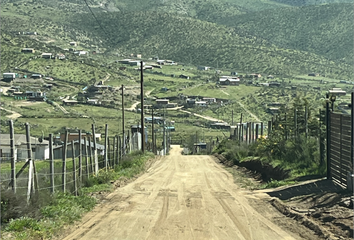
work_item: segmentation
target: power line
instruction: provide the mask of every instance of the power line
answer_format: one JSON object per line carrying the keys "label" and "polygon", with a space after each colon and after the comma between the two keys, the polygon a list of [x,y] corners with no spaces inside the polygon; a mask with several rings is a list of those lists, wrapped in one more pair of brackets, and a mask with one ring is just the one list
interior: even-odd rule
{"label": "power line", "polygon": [[97,18],[93,12],[91,8],[88,4],[87,0],[84,0],[85,3],[89,10],[99,26],[100,26],[101,30],[107,35],[108,38],[108,32],[106,32],[106,31],[102,26],[100,22],[99,22]]}

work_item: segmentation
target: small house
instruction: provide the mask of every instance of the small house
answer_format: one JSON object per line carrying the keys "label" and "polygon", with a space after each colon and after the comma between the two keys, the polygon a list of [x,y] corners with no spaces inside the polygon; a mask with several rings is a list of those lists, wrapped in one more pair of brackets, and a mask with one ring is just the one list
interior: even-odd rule
{"label": "small house", "polygon": [[88,99],[87,102],[87,104],[92,105],[101,105],[101,102],[97,99]]}
{"label": "small house", "polygon": [[207,102],[205,101],[196,101],[195,104],[197,107],[207,107]]}
{"label": "small house", "polygon": [[198,153],[202,150],[206,150],[207,148],[207,143],[195,143],[194,145],[194,149],[196,153]]}
{"label": "small house", "polygon": [[62,101],[64,105],[69,106],[77,105],[78,103],[79,102],[75,100],[71,100],[65,99]]}
{"label": "small house", "polygon": [[234,71],[235,72],[231,72],[232,77],[234,75],[238,75],[238,73]]}
{"label": "small house", "polygon": [[329,94],[337,96],[342,96],[346,95],[346,91],[345,91],[340,88],[333,88],[327,92],[329,92]]}
{"label": "small house", "polygon": [[136,58],[137,58],[141,59],[142,57],[142,55],[140,54],[136,54]]}
{"label": "small house", "polygon": [[161,106],[169,104],[169,100],[167,99],[156,99],[156,104]]}
{"label": "small house", "polygon": [[87,51],[79,51],[79,54],[78,52],[79,56],[84,55],[89,55],[89,52]]}
{"label": "small house", "polygon": [[3,80],[6,81],[10,81],[14,80],[14,79],[19,77],[19,74],[17,73],[3,73]]}
{"label": "small house", "polygon": [[198,65],[197,70],[206,71],[210,69],[210,67],[204,66],[199,66]]}
{"label": "small house", "polygon": [[240,83],[240,79],[238,77],[222,76],[219,79],[219,84],[222,85],[239,85]]}
{"label": "small house", "polygon": [[39,79],[43,77],[43,75],[41,74],[32,74],[31,77],[33,79]]}
{"label": "small house", "polygon": [[205,101],[210,104],[212,103],[216,103],[216,98],[209,98],[205,97],[204,96],[203,101]]}
{"label": "small house", "polygon": [[35,49],[33,48],[24,48],[20,51],[23,53],[35,53]]}
{"label": "small house", "polygon": [[177,63],[171,60],[166,60],[165,63],[169,65],[177,65]]}
{"label": "small house", "polygon": [[193,99],[190,98],[186,99],[186,101],[187,105],[191,106],[195,105],[196,101],[196,99]]}
{"label": "small house", "polygon": [[61,54],[57,54],[57,58],[60,60],[65,60],[66,58],[66,56],[65,55],[60,53]]}
{"label": "small house", "polygon": [[250,77],[257,78],[261,78],[261,74],[257,73],[252,73],[254,74],[250,74]]}
{"label": "small house", "polygon": [[181,74],[179,77],[180,78],[189,79],[190,77],[186,75]]}
{"label": "small house", "polygon": [[178,104],[176,103],[169,103],[165,106],[168,108],[174,108],[178,107]]}
{"label": "small house", "polygon": [[[79,148],[81,145],[82,151],[82,155],[86,155],[90,153],[90,151],[93,156],[94,152],[94,143],[92,142],[86,141],[86,145],[85,147],[85,142],[82,138],[80,142],[78,139],[74,141],[74,152],[72,149],[72,140],[69,140],[67,144],[67,152],[66,157],[68,158],[72,158],[73,156],[73,151],[75,157],[78,157],[80,152],[79,153]],[[53,148],[53,151],[54,159],[62,159],[63,155],[63,149],[64,145],[58,145]],[[104,145],[103,145],[96,143],[97,154],[100,155],[104,155],[104,151],[105,149]],[[86,153],[86,148],[88,149],[88,153]]]}
{"label": "small house", "polygon": [[217,123],[212,123],[210,126],[211,128],[216,129],[225,129],[230,130],[230,125],[225,122],[215,122]]}
{"label": "small house", "polygon": [[309,73],[308,76],[318,77],[320,75],[317,73]]}
{"label": "small house", "polygon": [[34,101],[45,101],[46,99],[46,94],[45,92],[37,91],[26,91],[25,94],[26,98],[27,96],[29,100]]}
{"label": "small house", "polygon": [[45,59],[52,59],[53,58],[53,54],[51,53],[42,53],[41,57]]}
{"label": "small house", "polygon": [[[32,154],[32,158],[40,160],[49,159],[49,142],[40,138],[30,137],[31,148]],[[14,134],[14,144],[15,146],[14,151],[14,155],[15,161],[24,161],[28,158],[27,155],[27,142],[25,134]],[[1,143],[0,146],[0,162],[7,161],[11,161],[10,156],[11,157],[10,153],[11,148],[10,147],[10,134],[0,134]]]}
{"label": "small house", "polygon": [[279,87],[280,85],[280,83],[278,82],[270,82],[269,85],[269,87]]}
{"label": "small house", "polygon": [[271,114],[275,114],[279,113],[280,109],[279,111],[279,108],[273,107],[271,107],[267,109],[267,112]]}

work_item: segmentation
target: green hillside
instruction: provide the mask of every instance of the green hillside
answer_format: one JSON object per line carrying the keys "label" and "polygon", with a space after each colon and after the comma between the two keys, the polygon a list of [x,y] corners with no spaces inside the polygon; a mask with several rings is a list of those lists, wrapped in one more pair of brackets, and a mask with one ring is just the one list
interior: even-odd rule
{"label": "green hillside", "polygon": [[77,28],[89,32],[92,37],[101,37],[112,49],[127,53],[141,53],[145,56],[158,56],[162,58],[169,58],[180,62],[222,67],[247,72],[261,72],[271,74],[289,75],[302,73],[317,72],[328,75],[348,77],[352,76],[352,66],[343,63],[339,64],[314,54],[293,50],[289,50],[273,46],[258,37],[247,38],[239,36],[232,29],[207,22],[165,13],[135,12],[137,13],[110,13],[98,15],[101,23],[105,27],[104,32],[89,15],[82,15],[75,18],[72,24],[76,24]]}
{"label": "green hillside", "polygon": [[350,0],[272,0],[273,2],[290,5],[291,6],[301,6],[312,5],[316,5],[332,3],[352,3],[352,1]]}
{"label": "green hillside", "polygon": [[331,4],[329,5],[312,6],[297,8],[283,8],[282,11],[274,10],[268,10],[260,12],[256,14],[245,14],[237,16],[223,18],[220,22],[221,23],[234,28],[236,33],[242,36],[262,38],[280,47],[312,52],[340,62],[344,62],[353,65],[353,36],[354,32],[353,17],[353,8],[352,4]]}

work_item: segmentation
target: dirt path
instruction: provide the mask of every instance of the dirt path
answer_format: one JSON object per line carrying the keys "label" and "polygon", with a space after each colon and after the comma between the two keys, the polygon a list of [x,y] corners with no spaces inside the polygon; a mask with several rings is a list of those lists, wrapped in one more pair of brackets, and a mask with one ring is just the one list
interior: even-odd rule
{"label": "dirt path", "polygon": [[[125,108],[125,110],[129,111],[133,111],[135,110],[137,105],[141,103],[141,101],[136,101],[136,102],[132,104],[130,108]],[[146,91],[145,96],[148,97],[149,97],[149,96],[153,90],[148,90],[150,91]]]}
{"label": "dirt path", "polygon": [[0,109],[13,114],[9,115],[6,115],[6,117],[12,119],[16,119],[22,116],[21,114],[11,110],[6,109],[2,107],[0,107]]}
{"label": "dirt path", "polygon": [[[162,158],[158,161],[143,175],[133,182],[117,190],[106,197],[106,200],[93,211],[86,215],[78,228],[63,239],[70,240],[77,239],[167,239],[173,240],[188,239],[216,239],[271,240],[304,239],[294,233],[290,231],[300,232],[293,229],[284,230],[270,220],[268,215],[273,213],[261,214],[249,204],[247,194],[234,183],[232,175],[223,168],[209,156],[183,156],[179,153],[183,150],[177,146],[173,146],[170,155]],[[262,209],[267,207],[260,203],[257,208]],[[310,236],[306,239],[318,239],[314,236]],[[285,217],[281,218],[277,215],[283,223]],[[256,196],[252,196],[253,201]]]}
{"label": "dirt path", "polygon": [[180,109],[182,110],[179,111],[184,112],[189,114],[193,114],[195,116],[211,121],[220,122],[225,122],[219,119],[214,118],[207,116],[202,115],[194,113],[184,110]]}
{"label": "dirt path", "polygon": [[247,109],[244,105],[244,103],[243,105],[240,101],[236,102],[249,114],[257,121],[260,122],[262,121],[255,115]]}

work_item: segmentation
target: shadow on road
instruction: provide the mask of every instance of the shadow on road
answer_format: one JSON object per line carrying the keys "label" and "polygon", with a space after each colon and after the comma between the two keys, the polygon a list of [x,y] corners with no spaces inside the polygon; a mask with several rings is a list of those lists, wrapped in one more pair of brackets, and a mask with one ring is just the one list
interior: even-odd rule
{"label": "shadow on road", "polygon": [[293,198],[301,197],[301,202],[311,202],[316,203],[316,207],[325,207],[334,204],[339,201],[343,195],[347,195],[347,191],[337,184],[330,180],[323,179],[303,184],[289,187],[282,189],[269,192],[266,193],[272,197],[276,197],[282,200],[289,200]]}

